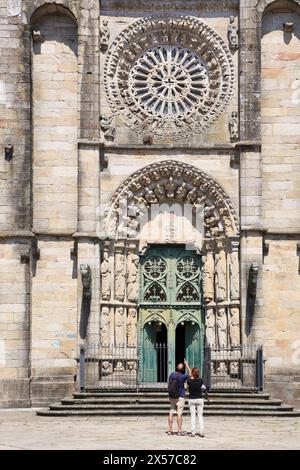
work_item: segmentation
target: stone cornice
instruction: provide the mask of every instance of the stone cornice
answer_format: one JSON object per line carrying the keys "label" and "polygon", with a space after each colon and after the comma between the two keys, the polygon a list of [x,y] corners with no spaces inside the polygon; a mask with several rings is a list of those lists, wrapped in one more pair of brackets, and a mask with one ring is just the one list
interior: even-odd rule
{"label": "stone cornice", "polygon": [[104,150],[119,150],[123,151],[130,150],[139,150],[151,152],[152,151],[163,151],[167,150],[171,151],[182,150],[190,151],[225,150],[225,151],[232,150],[241,150],[245,148],[256,149],[261,147],[261,141],[241,141],[234,143],[229,143],[201,144],[177,143],[171,144],[165,143],[151,145],[122,143],[122,144],[105,142],[95,139],[91,140],[85,139],[78,139],[78,146],[90,146],[99,147]]}
{"label": "stone cornice", "polygon": [[196,12],[201,11],[225,11],[229,9],[233,9],[238,10],[240,2],[239,0],[206,0],[205,2],[201,2],[198,0],[163,0],[157,1],[154,0],[146,2],[143,0],[124,0],[121,2],[118,0],[101,0],[101,14],[105,14],[107,12],[120,12],[124,15],[125,11],[132,12],[138,11],[145,12],[157,12],[161,11],[182,12],[191,12],[191,10]]}

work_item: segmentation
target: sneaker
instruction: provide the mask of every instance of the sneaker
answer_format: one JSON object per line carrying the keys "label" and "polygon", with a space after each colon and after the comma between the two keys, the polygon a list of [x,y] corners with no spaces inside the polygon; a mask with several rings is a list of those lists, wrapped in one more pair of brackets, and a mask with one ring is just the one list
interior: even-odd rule
{"label": "sneaker", "polygon": [[173,431],[167,431],[167,435],[171,436],[172,434],[173,436]]}
{"label": "sneaker", "polygon": [[202,433],[199,434],[201,438],[204,438],[206,436]]}
{"label": "sneaker", "polygon": [[195,437],[196,434],[192,432],[190,435],[190,437]]}

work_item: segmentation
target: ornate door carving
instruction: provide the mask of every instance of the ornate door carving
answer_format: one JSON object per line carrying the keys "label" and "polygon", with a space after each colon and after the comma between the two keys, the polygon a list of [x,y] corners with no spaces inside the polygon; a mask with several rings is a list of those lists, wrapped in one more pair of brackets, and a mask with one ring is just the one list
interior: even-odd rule
{"label": "ornate door carving", "polygon": [[202,297],[201,281],[202,275],[201,257],[193,251],[186,251],[184,246],[158,246],[151,248],[146,256],[141,259],[140,268],[140,342],[142,362],[142,371],[141,375],[142,381],[156,376],[156,365],[153,358],[151,365],[148,352],[156,342],[155,334],[149,337],[149,330],[153,333],[155,324],[163,322],[167,326],[168,336],[168,369],[170,373],[175,368],[176,329],[180,324],[185,325],[185,334],[182,339],[185,345],[185,356],[191,360],[191,364],[200,367],[202,363],[203,332]]}

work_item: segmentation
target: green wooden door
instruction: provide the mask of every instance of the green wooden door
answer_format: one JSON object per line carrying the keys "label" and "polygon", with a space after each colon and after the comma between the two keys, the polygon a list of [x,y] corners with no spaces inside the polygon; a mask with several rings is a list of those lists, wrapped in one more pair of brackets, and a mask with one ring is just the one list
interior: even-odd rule
{"label": "green wooden door", "polygon": [[202,373],[202,363],[203,365],[202,356],[202,344],[199,326],[197,324],[187,323],[185,327],[185,344],[186,358],[191,368],[192,367],[198,367]]}
{"label": "green wooden door", "polygon": [[155,347],[156,345],[156,333],[154,324],[144,324],[144,331],[143,352],[142,350],[143,358],[143,367],[142,369],[143,373],[142,382],[149,382],[154,383],[157,379],[157,356]]}
{"label": "green wooden door", "polygon": [[195,251],[187,251],[184,246],[152,246],[141,260],[140,267],[140,334],[141,381],[155,382],[157,375],[157,361],[155,347],[156,340],[155,329],[155,322],[163,321],[168,331],[168,373],[175,369],[176,338],[176,327],[183,322],[185,326],[185,339],[186,357],[191,360],[191,364],[196,366],[201,367],[203,327],[201,306],[202,302],[201,283],[201,258]]}

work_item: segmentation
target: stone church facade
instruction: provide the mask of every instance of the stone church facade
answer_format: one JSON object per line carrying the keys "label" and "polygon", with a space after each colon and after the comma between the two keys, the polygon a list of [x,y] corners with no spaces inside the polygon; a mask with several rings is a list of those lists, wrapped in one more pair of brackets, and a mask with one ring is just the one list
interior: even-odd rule
{"label": "stone church facade", "polygon": [[100,378],[135,374],[138,381],[156,380],[156,365],[144,359],[146,350],[165,340],[169,352],[167,369],[171,370],[181,353],[202,367],[204,346],[228,352],[228,360],[212,362],[211,374],[238,378],[238,363],[230,360],[230,351],[239,351],[242,345],[263,345],[265,364],[265,390],[299,407],[300,359],[300,11],[300,0],[187,0],[183,1],[99,0],[0,0],[0,194],[0,406],[44,406],[78,390],[80,345],[98,344],[97,368]]}

